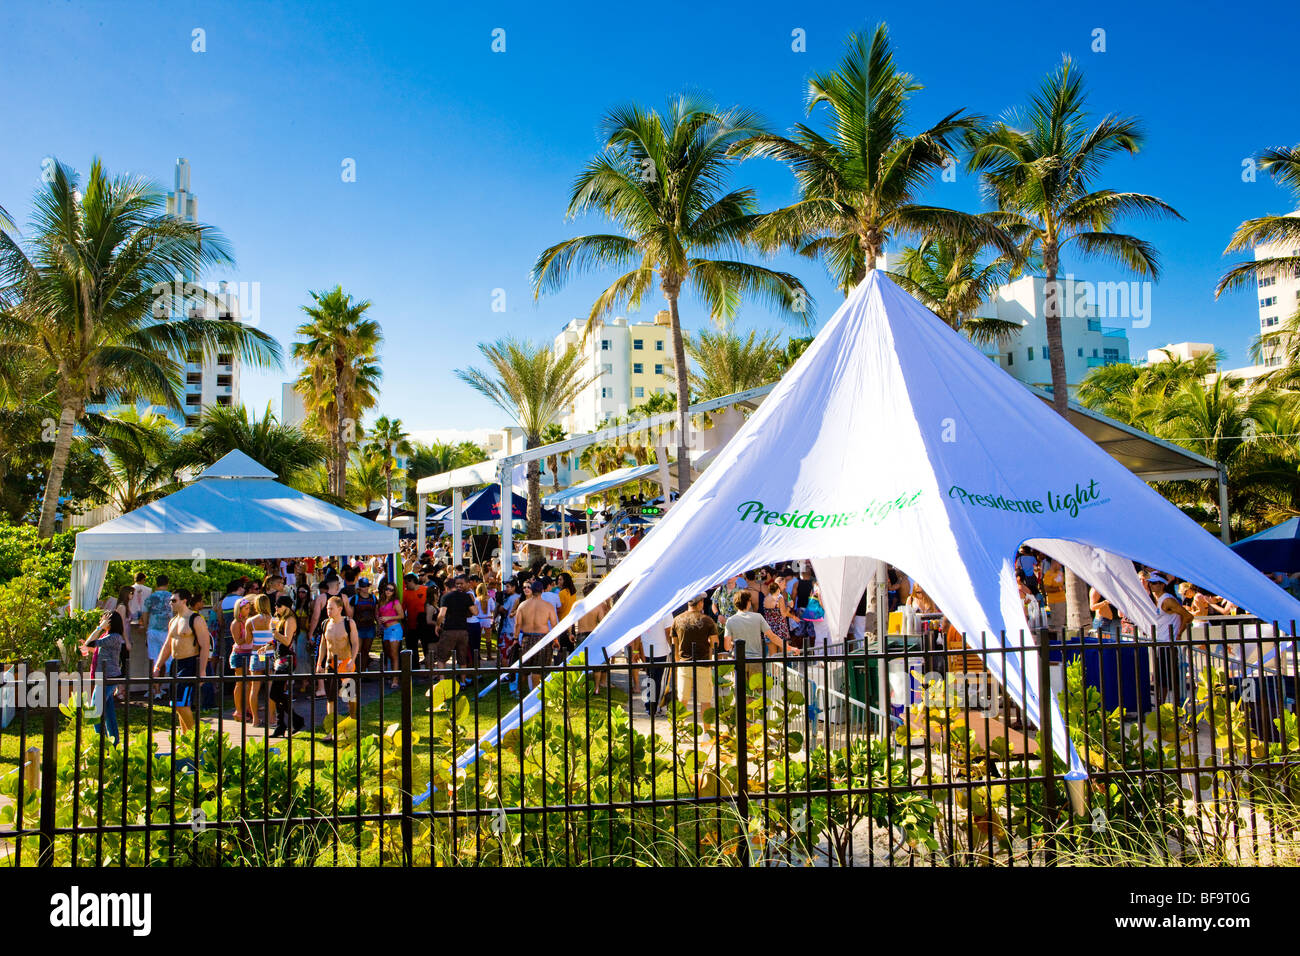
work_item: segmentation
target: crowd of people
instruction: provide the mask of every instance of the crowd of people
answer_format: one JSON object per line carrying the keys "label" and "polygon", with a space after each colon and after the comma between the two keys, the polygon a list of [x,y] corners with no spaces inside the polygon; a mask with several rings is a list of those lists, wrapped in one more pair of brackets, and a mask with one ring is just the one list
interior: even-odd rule
{"label": "crowd of people", "polygon": [[[566,616],[580,595],[572,574],[539,560],[503,584],[496,562],[453,563],[448,540],[437,540],[420,555],[405,541],[397,565],[389,555],[350,559],[306,557],[263,562],[264,579],[231,579],[220,599],[208,605],[203,595],[172,587],[165,573],[148,582],[144,574],[105,602],[102,620],[84,645],[98,673],[121,677],[132,653],[147,655],[152,699],[175,706],[182,729],[192,728],[197,709],[215,706],[213,699],[195,700],[196,682],[169,679],[221,673],[234,677],[232,720],[273,728],[272,737],[293,734],[305,721],[291,706],[292,699],[323,698],[328,714],[341,704],[355,717],[359,702],[358,674],[378,671],[389,688],[398,687],[401,650],[411,650],[416,668],[506,667],[527,654]],[[847,635],[830,635],[820,591],[810,561],[752,569],[699,594],[646,629],[626,650],[633,690],[639,687],[646,714],[661,715],[670,697],[694,707],[713,700],[712,667],[684,665],[731,653],[736,641],[744,640],[750,661],[776,654],[819,654],[874,631],[875,595],[871,586],[861,595]],[[1156,687],[1175,687],[1179,655],[1167,645],[1199,617],[1241,613],[1233,604],[1188,581],[1177,581],[1155,569],[1141,567],[1138,574],[1157,609]],[[1065,568],[1046,555],[1024,546],[1015,558],[1016,577],[1027,620],[1034,631],[1063,629],[1066,604]],[[887,568],[886,610],[938,621],[935,631],[951,630],[932,598],[901,570]],[[541,669],[565,657],[599,625],[612,603],[589,609],[553,646],[545,646],[528,660],[526,686],[537,686]],[[1105,637],[1144,637],[1114,603],[1093,587],[1089,596],[1092,633]],[[606,660],[590,661],[594,694],[605,693],[610,680]],[[1279,585],[1300,591],[1300,576],[1276,576]],[[112,706],[103,717],[106,732],[117,736]],[[678,661],[675,683],[666,680],[670,660]],[[213,685],[200,684],[205,697]]]}

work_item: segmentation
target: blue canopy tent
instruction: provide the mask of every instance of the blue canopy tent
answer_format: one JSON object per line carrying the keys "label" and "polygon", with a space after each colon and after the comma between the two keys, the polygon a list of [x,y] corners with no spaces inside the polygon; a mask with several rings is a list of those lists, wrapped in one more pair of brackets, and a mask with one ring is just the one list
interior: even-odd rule
{"label": "blue canopy tent", "polygon": [[1300,517],[1294,517],[1279,524],[1230,545],[1231,549],[1255,568],[1266,573],[1281,571],[1290,573],[1300,570]]}
{"label": "blue canopy tent", "polygon": [[[489,485],[469,498],[462,511],[462,519],[469,522],[499,523],[501,517],[500,508],[500,485]],[[527,519],[527,499],[523,496],[512,492],[512,519],[522,521]],[[543,508],[541,513],[542,521],[553,524],[561,520],[560,510]],[[569,514],[564,517],[571,523],[577,523],[582,518],[573,514]]]}

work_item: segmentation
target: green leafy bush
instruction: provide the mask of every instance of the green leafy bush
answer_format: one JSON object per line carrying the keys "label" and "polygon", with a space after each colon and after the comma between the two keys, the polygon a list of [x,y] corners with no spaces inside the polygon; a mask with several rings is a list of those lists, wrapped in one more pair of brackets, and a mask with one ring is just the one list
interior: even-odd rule
{"label": "green leafy bush", "polygon": [[223,592],[230,579],[245,577],[261,581],[265,573],[260,567],[243,563],[209,559],[201,563],[201,571],[195,568],[195,562],[183,561],[161,561],[141,560],[110,563],[105,578],[103,595],[115,595],[120,588],[132,584],[137,572],[145,572],[147,584],[151,587],[159,574],[168,574],[171,590],[183,587],[194,593],[203,595],[205,599],[212,591]]}
{"label": "green leafy bush", "polygon": [[58,656],[57,646],[46,633],[46,628],[54,616],[49,602],[40,596],[36,583],[23,577],[16,577],[0,586],[0,662],[41,661]]}

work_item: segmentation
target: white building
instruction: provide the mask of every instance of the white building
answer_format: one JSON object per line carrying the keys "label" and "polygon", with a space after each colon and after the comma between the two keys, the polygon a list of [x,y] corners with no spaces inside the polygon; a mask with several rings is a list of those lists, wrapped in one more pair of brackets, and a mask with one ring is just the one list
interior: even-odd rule
{"label": "white building", "polygon": [[280,419],[282,424],[302,429],[306,416],[304,398],[294,387],[294,382],[287,382],[282,384]]}
{"label": "white building", "polygon": [[584,340],[585,319],[573,319],[554,339],[554,349],[558,355],[571,346],[578,348],[582,355],[581,374],[593,381],[577,395],[561,424],[569,435],[592,432],[615,417],[624,416],[655,394],[673,392],[670,316],[666,311],[660,311],[652,322],[630,322],[621,317],[594,323]]}
{"label": "white building", "polygon": [[[206,356],[194,354],[187,357],[185,372],[184,425],[190,427],[196,425],[203,410],[213,405],[231,406],[240,404],[240,370],[237,356],[225,353]],[[160,299],[154,310],[171,315],[202,315],[208,318],[232,321],[240,321],[239,301],[223,280],[214,290],[205,290],[202,294],[192,293],[185,286],[200,282],[201,276],[185,275],[173,288],[170,294]],[[173,190],[168,193],[166,207],[168,214],[197,222],[197,199],[190,190],[190,167],[187,159],[179,158],[176,164]]]}
{"label": "white building", "polygon": [[1215,349],[1214,344],[1208,343],[1179,342],[1166,345],[1156,349],[1148,350],[1146,360],[1147,364],[1155,364],[1172,359],[1184,361],[1191,361],[1205,355],[1214,353]]}
{"label": "white building", "polygon": [[[1123,327],[1104,325],[1098,314],[1114,315],[1131,307],[1126,298],[1123,310],[1114,307],[1106,285],[1067,278],[1059,278],[1061,327],[1067,384],[1073,392],[1091,370],[1098,367],[1130,361],[1128,339]],[[1046,388],[1051,386],[1050,353],[1047,339],[1045,281],[1042,276],[1026,276],[1000,287],[983,311],[984,317],[994,317],[1022,325],[1019,334],[1002,344],[996,355],[989,351],[1003,369],[1022,382]],[[1104,308],[1098,309],[1098,298]]]}
{"label": "white building", "polygon": [[[1275,331],[1300,309],[1300,269],[1292,274],[1262,277],[1257,278],[1259,329],[1261,335]],[[1300,249],[1292,248],[1279,242],[1272,242],[1255,247],[1254,254],[1257,261],[1269,258],[1287,256],[1300,256]],[[1265,368],[1272,368],[1282,364],[1283,356],[1278,345],[1265,344],[1262,350],[1262,363]],[[1289,215],[1300,215],[1299,211]]]}

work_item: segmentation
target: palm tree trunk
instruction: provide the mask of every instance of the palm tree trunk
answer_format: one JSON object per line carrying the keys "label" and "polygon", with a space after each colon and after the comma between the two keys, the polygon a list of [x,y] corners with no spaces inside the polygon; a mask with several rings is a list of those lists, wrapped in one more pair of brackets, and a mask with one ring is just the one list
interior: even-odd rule
{"label": "palm tree trunk", "polygon": [[334,466],[334,493],[342,502],[345,498],[347,454],[346,429],[346,421],[343,390],[341,380],[342,373],[340,361],[336,361],[336,381],[334,389],[337,421],[336,442]]}
{"label": "palm tree trunk", "polygon": [[[689,401],[688,371],[678,308],[678,291],[665,292],[669,304],[671,333],[676,380],[679,440],[677,450],[677,459],[679,468],[678,485],[679,497],[685,494],[691,483],[688,449]],[[665,507],[669,503],[665,499]]]}
{"label": "palm tree trunk", "polygon": [[391,528],[393,517],[392,513],[391,474],[391,466],[386,460],[385,467],[386,499],[385,503],[387,516],[386,519],[386,526]]}
{"label": "palm tree trunk", "polygon": [[76,410],[72,404],[65,404],[62,408],[50,469],[44,492],[38,530],[39,538],[52,538],[56,513],[61,487],[70,453],[76,418]]}
{"label": "palm tree trunk", "polygon": [[[1059,261],[1055,243],[1047,242],[1044,249],[1045,293],[1045,321],[1050,355],[1049,359],[1052,383],[1052,400],[1054,411],[1068,420],[1069,395],[1066,375],[1060,311],[1062,290],[1056,286]],[[1088,583],[1067,566],[1064,575],[1066,598],[1066,628],[1086,628],[1089,617]]]}
{"label": "palm tree trunk", "polygon": [[[542,538],[541,515],[541,502],[540,463],[535,459],[528,462],[526,471],[528,496],[527,507],[527,518],[528,538],[536,540]],[[542,555],[541,547],[534,545],[529,545],[530,563]],[[540,441],[540,437],[530,437],[527,442],[527,447],[535,447]],[[506,499],[501,502],[501,509],[508,509],[512,507],[512,500]],[[514,492],[510,492],[511,499]]]}

